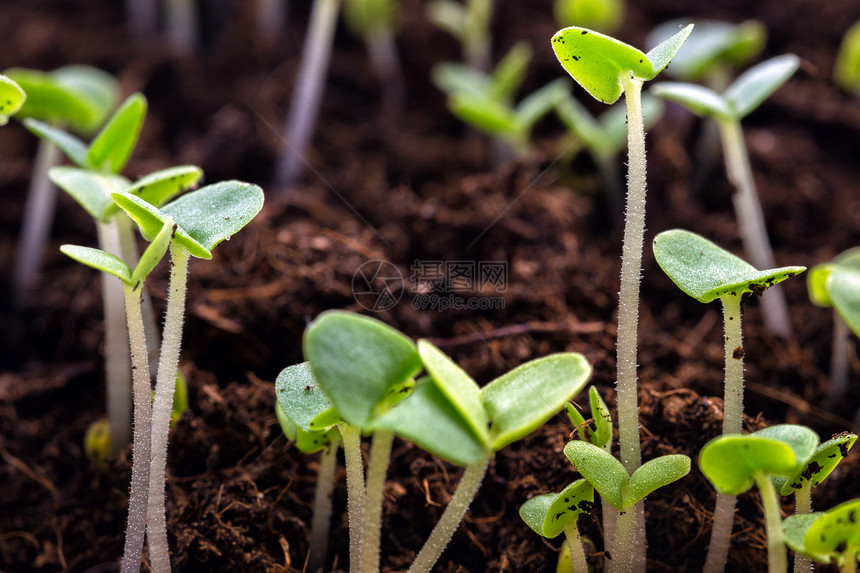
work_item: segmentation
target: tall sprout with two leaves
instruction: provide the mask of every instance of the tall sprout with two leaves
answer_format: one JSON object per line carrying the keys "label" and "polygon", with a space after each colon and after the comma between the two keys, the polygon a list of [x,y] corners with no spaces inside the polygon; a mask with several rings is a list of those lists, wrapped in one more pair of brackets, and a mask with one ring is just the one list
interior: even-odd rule
{"label": "tall sprout with two leaves", "polygon": [[856,573],[860,554],[860,530],[857,526],[857,516],[860,512],[860,497],[843,503],[824,512],[790,516],[783,522],[786,544],[796,552],[824,564],[835,562],[841,573]]}
{"label": "tall sprout with two leaves", "polygon": [[[712,117],[718,124],[722,140],[727,175],[736,190],[733,200],[745,251],[753,264],[760,268],[772,268],[775,264],[762,210],[758,197],[741,126],[741,120],[754,110],[768,97],[791,77],[799,65],[799,59],[793,55],[784,55],[773,58],[754,67],[743,74],[721,94],[709,88],[692,84],[669,82],[664,82],[652,88],[651,92],[666,99],[680,103],[698,115]],[[792,330],[784,295],[780,289],[775,289],[762,300],[765,323],[770,330],[780,336],[789,336]]]}
{"label": "tall sprout with two leaves", "polygon": [[[660,233],[654,238],[653,249],[657,263],[680,289],[698,301],[706,304],[719,299],[723,306],[724,316],[725,364],[725,383],[723,435],[741,434],[743,418],[743,361],[745,354],[742,342],[741,318],[744,299],[752,293],[759,295],[772,286],[805,270],[803,266],[796,266],[759,270],[745,261],[695,233],[677,229]],[[723,570],[728,553],[736,499],[734,494],[726,494],[719,487],[711,539],[705,566],[705,572],[714,573]]]}
{"label": "tall sprout with two leaves", "polygon": [[[578,27],[564,28],[552,37],[552,46],[561,65],[590,95],[607,104],[612,104],[624,94],[627,107],[628,141],[628,180],[627,207],[622,258],[617,347],[617,402],[621,461],[629,475],[641,464],[638,421],[637,378],[637,345],[639,288],[645,221],[646,181],[645,136],[641,92],[643,83],[654,78],[666,67],[692,30],[692,26],[688,26],[665,41],[646,54],[611,37]],[[638,546],[644,548],[644,508],[640,503],[637,510],[642,526]],[[644,554],[634,565],[635,570],[644,568]]]}

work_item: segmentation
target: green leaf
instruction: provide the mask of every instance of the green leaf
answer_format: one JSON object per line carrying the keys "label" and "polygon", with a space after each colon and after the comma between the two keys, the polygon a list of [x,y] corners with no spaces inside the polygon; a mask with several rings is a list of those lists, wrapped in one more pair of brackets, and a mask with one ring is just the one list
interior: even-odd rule
{"label": "green leaf", "polygon": [[735,119],[742,119],[756,108],[791,77],[799,66],[799,57],[789,54],[775,57],[761,63],[742,74],[722,95],[733,108]]}
{"label": "green leaf", "polygon": [[492,447],[496,451],[532,432],[561,410],[567,402],[583,389],[592,373],[592,368],[583,355],[576,353],[559,353],[533,360],[521,365],[491,382],[481,389],[482,401],[491,422],[490,435]]}
{"label": "green leaf", "polygon": [[689,473],[691,465],[690,458],[685,455],[674,454],[661,456],[648,461],[635,470],[630,477],[629,486],[623,500],[623,508],[631,507],[657,489],[678,480]]}
{"label": "green leaf", "polygon": [[658,264],[669,277],[682,291],[703,303],[708,303],[720,297],[730,294],[738,295],[748,292],[760,293],[771,286],[804,271],[806,267],[798,266],[784,267],[760,271],[745,261],[723,249],[710,241],[692,232],[676,229],[659,233],[653,241],[653,250]]}
{"label": "green leaf", "polygon": [[119,86],[115,78],[100,70],[87,66],[67,66],[47,73],[35,70],[16,68],[7,70],[6,74],[26,92],[28,97],[19,113],[21,117],[30,118],[68,126],[75,131],[86,135],[95,131],[103,122],[116,102]]}
{"label": "green leaf", "polygon": [[594,490],[591,484],[584,479],[580,479],[567,486],[562,492],[555,494],[545,494],[534,497],[523,504],[519,511],[519,515],[528,526],[541,536],[549,539],[557,537],[571,521],[575,522],[581,514],[593,512],[594,506]]}
{"label": "green leaf", "polygon": [[[148,241],[152,241],[162,229],[168,216],[164,213],[149,203],[134,195],[124,192],[118,192],[111,195],[113,201],[131,217],[137,225],[143,237]],[[180,235],[185,233],[183,229],[177,228],[175,237],[179,239]],[[188,240],[187,234],[185,234],[185,240]],[[196,250],[200,253],[200,247]],[[193,250],[191,254],[196,254]]]}
{"label": "green leaf", "polygon": [[465,92],[459,92],[451,95],[448,99],[448,106],[453,115],[462,121],[484,132],[493,137],[504,138],[515,137],[524,132],[524,126],[514,111],[506,105],[489,99],[485,95],[475,96]]}
{"label": "green leaf", "polygon": [[611,33],[617,30],[623,22],[625,10],[624,0],[556,0],[554,7],[554,14],[556,22],[562,26],[579,25],[606,33]]}
{"label": "green leaf", "polygon": [[856,335],[860,336],[860,249],[851,249],[834,259],[834,264],[826,283],[826,287],[833,306],[841,318]]}
{"label": "green leaf", "polygon": [[706,87],[692,84],[676,82],[661,82],[652,87],[648,92],[661,98],[681,104],[689,110],[699,116],[710,116],[729,120],[733,120],[734,110],[726,100],[716,92]]}
{"label": "green leaf", "polygon": [[427,4],[426,15],[428,20],[438,27],[444,30],[456,38],[462,43],[466,40],[467,20],[467,14],[464,6],[450,0],[433,0]]}
{"label": "green leaf", "polygon": [[602,448],[611,441],[613,433],[611,414],[596,388],[593,386],[589,388],[589,397],[591,413],[591,423],[584,425],[586,421],[571,403],[566,405],[567,412],[572,424],[579,428],[578,433],[581,439]]}
{"label": "green leaf", "polygon": [[482,97],[489,91],[490,77],[485,73],[464,64],[449,62],[443,62],[434,66],[431,73],[431,78],[435,86],[441,91],[449,95],[460,92],[466,93],[476,97]]}
{"label": "green leaf", "polygon": [[[309,361],[283,369],[276,379],[275,386],[277,399],[284,412],[296,426],[307,432],[318,432],[329,428],[314,424],[314,420],[324,413],[333,410],[333,406],[329,398],[314,376]],[[336,418],[329,427],[337,423]]]}
{"label": "green leaf", "polygon": [[810,300],[817,306],[828,307],[832,307],[833,303],[830,297],[827,286],[827,282],[832,271],[833,267],[833,263],[824,263],[815,266],[810,270],[807,276],[807,286]]}
{"label": "green leaf", "polygon": [[481,400],[481,389],[473,379],[455,363],[436,347],[426,340],[419,340],[417,346],[422,361],[425,369],[438,388],[461,414],[485,448],[490,449],[490,438],[487,430],[488,424],[488,417]]}
{"label": "green leaf", "polygon": [[22,88],[15,82],[4,75],[0,75],[0,125],[5,125],[8,121],[9,117],[17,113],[24,104],[26,98],[26,94]]}
{"label": "green leaf", "polygon": [[310,362],[314,375],[340,414],[346,422],[362,430],[369,430],[390,390],[414,376],[422,367],[421,360],[414,344],[405,335],[375,319],[342,311],[328,311],[318,316],[304,332],[304,351],[306,359]]}
{"label": "green leaf", "polygon": [[612,37],[590,30],[574,26],[560,30],[552,37],[552,47],[562,67],[594,98],[604,103],[611,104],[618,100],[622,92],[622,87],[618,76],[623,73],[632,73],[637,77],[645,80],[653,78],[656,74],[651,60],[641,51]]}
{"label": "green leaf", "polygon": [[819,437],[816,432],[805,426],[790,424],[781,424],[765,428],[753,433],[752,436],[761,437],[778,440],[789,445],[792,449],[794,453],[796,462],[796,470],[806,465],[814,454],[819,444]]}
{"label": "green leaf", "polygon": [[856,561],[858,549],[860,549],[860,527],[857,523],[860,519],[860,499],[854,499],[843,503],[823,513],[811,524],[804,537],[804,545],[807,551],[814,554],[835,556],[838,560],[847,559]]}
{"label": "green leaf", "polygon": [[807,514],[797,514],[787,517],[783,522],[784,539],[787,546],[795,552],[808,556],[814,560],[823,563],[830,563],[829,555],[825,554],[818,554],[810,553],[806,548],[804,542],[804,537],[813,523],[825,513],[822,512],[815,512]]}
{"label": "green leaf", "polygon": [[318,452],[326,448],[334,441],[340,441],[340,434],[337,428],[332,428],[326,431],[311,432],[307,432],[298,427],[295,446],[303,453],[310,454]]}
{"label": "green leaf", "polygon": [[532,49],[529,43],[525,41],[520,41],[515,44],[494,69],[490,77],[490,83],[487,94],[490,99],[502,103],[512,103],[515,94],[522,84],[530,62],[532,58]]}
{"label": "green leaf", "polygon": [[559,79],[533,92],[524,98],[516,107],[515,112],[522,128],[526,130],[530,130],[536,122],[552,110],[553,110],[557,103],[563,100],[567,96],[568,92],[567,81],[563,79]]}
{"label": "green leaf", "polygon": [[163,258],[169,247],[171,241],[174,228],[174,221],[169,216],[164,222],[161,230],[151,243],[147,247],[141,256],[132,274],[131,280],[131,284],[136,285],[140,282],[144,281],[146,278]]}
{"label": "green leaf", "polygon": [[834,437],[819,445],[806,463],[801,465],[790,477],[773,477],[774,484],[781,495],[788,495],[801,488],[806,482],[812,487],[819,485],[835,468],[842,459],[847,456],[858,435],[845,433]]}
{"label": "green leaf", "polygon": [[298,433],[298,427],[286,414],[281,405],[280,401],[276,401],[275,407],[276,409],[276,415],[280,426],[283,432],[290,441],[296,440]]}
{"label": "green leaf", "polygon": [[469,422],[433,380],[429,376],[418,380],[410,397],[381,415],[373,423],[373,429],[384,429],[410,441],[432,454],[459,466],[466,467],[493,454],[484,444],[481,439],[477,437]]}
{"label": "green leaf", "polygon": [[48,173],[50,180],[76,200],[94,219],[107,223],[111,221],[118,209],[112,199],[112,193],[124,191],[131,183],[125,178],[118,175],[98,173],[75,167],[60,166],[51,168]]}
{"label": "green leaf", "polygon": [[125,166],[137,142],[147,109],[147,102],[143,95],[137,92],[128,97],[90,144],[87,154],[87,163],[98,170],[114,173],[119,173]]}
{"label": "green leaf", "polygon": [[73,135],[35,119],[25,118],[23,123],[26,128],[37,136],[50,142],[57,146],[69,159],[79,167],[85,169],[91,168],[87,161],[87,147],[85,143]]}
{"label": "green leaf", "polygon": [[719,492],[726,495],[738,495],[745,492],[753,486],[755,475],[790,475],[796,467],[797,463],[792,447],[788,444],[775,439],[751,435],[722,435],[708,442],[702,449],[699,459],[700,469]]}
{"label": "green leaf", "polygon": [[642,79],[651,80],[667,67],[694,28],[694,24],[689,24],[681,30],[659,44],[648,52],[647,56],[653,67],[653,74],[649,77],[642,77]]}
{"label": "green leaf", "polygon": [[132,272],[128,265],[118,257],[112,254],[101,250],[83,246],[71,245],[62,245],[60,249],[62,253],[79,262],[94,269],[108,273],[117,277],[127,284],[133,284],[131,280]]}
{"label": "green leaf", "polygon": [[164,169],[147,175],[137,180],[125,191],[135,195],[157,207],[162,205],[177,195],[194,188],[202,177],[203,173],[199,167],[191,165],[184,165]]}
{"label": "green leaf", "polygon": [[843,89],[849,92],[860,93],[860,20],[847,30],[842,39],[837,55],[833,73],[835,82]]}
{"label": "green leaf", "polygon": [[571,441],[566,444],[563,452],[577,470],[611,506],[619,510],[623,509],[624,498],[629,482],[629,476],[621,463],[606,451],[590,443],[582,441]]}

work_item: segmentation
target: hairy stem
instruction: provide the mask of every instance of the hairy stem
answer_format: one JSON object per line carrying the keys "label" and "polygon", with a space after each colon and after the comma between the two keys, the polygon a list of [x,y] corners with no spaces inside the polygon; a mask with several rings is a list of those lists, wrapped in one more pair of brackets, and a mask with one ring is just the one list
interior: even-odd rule
{"label": "hairy stem", "polygon": [[[776,267],[774,257],[768,237],[763,214],[758,198],[741,127],[739,121],[718,120],[723,143],[726,168],[729,180],[736,190],[733,200],[745,251],[751,263],[759,269],[767,269]],[[782,289],[778,285],[768,289],[762,299],[763,320],[770,331],[780,336],[789,337],[792,332],[787,306]]]}
{"label": "hairy stem", "polygon": [[347,478],[348,512],[350,539],[350,571],[359,573],[361,564],[362,542],[362,524],[365,501],[365,495],[364,472],[361,451],[361,437],[358,429],[344,422],[336,425],[342,434]]}
{"label": "hairy stem", "polygon": [[152,414],[152,457],[149,487],[149,518],[148,525],[149,547],[152,570],[167,573],[171,570],[166,528],[165,491],[165,481],[168,434],[180,352],[186,293],[188,262],[190,255],[186,247],[172,241],[170,248],[172,266],[160,357]]}
{"label": "hairy stem", "polygon": [[303,50],[303,56],[285,128],[287,147],[282,150],[275,179],[279,185],[285,186],[294,182],[301,174],[305,160],[304,154],[312,135],[320,105],[324,78],[328,68],[334,32],[341,0],[314,0],[308,31]]}
{"label": "hairy stem", "polygon": [[[804,480],[800,489],[795,490],[795,514],[808,514],[812,512],[811,491],[811,485],[808,480]],[[810,557],[799,553],[794,553],[794,573],[811,573],[813,570],[813,563]]]}
{"label": "hairy stem", "polygon": [[134,390],[134,420],[132,470],[129,505],[129,515],[122,564],[121,573],[136,573],[140,570],[147,520],[147,505],[150,469],[151,437],[151,423],[150,374],[146,341],[140,303],[140,286],[137,291],[130,285],[123,284],[126,317],[130,344],[132,375]]}
{"label": "hairy stem", "polygon": [[489,456],[467,467],[464,472],[451,500],[413,563],[407,573],[428,573],[439,558],[462,520],[482,481],[490,460]]}
{"label": "hairy stem", "polygon": [[609,573],[626,573],[630,571],[632,567],[633,545],[636,529],[636,513],[633,506],[623,511],[619,511],[616,523],[616,530],[612,546]]}
{"label": "hairy stem", "polygon": [[702,573],[720,573],[724,571],[731,542],[731,533],[734,517],[736,497],[717,493],[712,528],[712,532],[704,567]]}
{"label": "hairy stem", "polygon": [[320,464],[316,486],[309,542],[309,552],[308,571],[315,572],[324,567],[328,548],[328,541],[332,508],[332,496],[337,457],[338,443],[335,439],[321,451]]}
{"label": "hairy stem", "polygon": [[380,553],[381,517],[385,478],[389,462],[394,436],[392,432],[385,430],[378,430],[373,433],[365,494],[365,506],[363,516],[362,536],[361,571],[365,573],[375,573],[379,571]]}
{"label": "hairy stem", "polygon": [[577,520],[571,520],[567,525],[564,530],[570,554],[573,571],[573,573],[587,573],[589,571],[585,554],[578,528]]}
{"label": "hairy stem", "polygon": [[769,476],[760,474],[754,477],[761,496],[767,533],[768,547],[769,573],[784,573],[787,568],[787,560],[782,523],[777,492]]}

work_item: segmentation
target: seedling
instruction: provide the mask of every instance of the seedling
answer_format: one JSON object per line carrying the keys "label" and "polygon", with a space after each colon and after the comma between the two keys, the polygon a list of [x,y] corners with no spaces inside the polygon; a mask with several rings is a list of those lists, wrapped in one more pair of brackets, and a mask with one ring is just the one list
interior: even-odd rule
{"label": "seedling", "polygon": [[342,422],[334,410],[330,400],[314,376],[309,363],[305,363],[285,368],[279,375],[276,382],[277,401],[276,412],[282,428],[289,439],[294,441],[297,448],[305,455],[321,451],[320,466],[316,486],[309,542],[308,570],[316,571],[323,566],[327,551],[332,505],[332,494],[340,434],[335,425]]}
{"label": "seedling", "polygon": [[[807,284],[810,298],[815,305],[834,308],[833,323],[833,332],[830,375],[831,384],[826,406],[832,410],[845,396],[848,384],[850,341],[850,332],[860,336],[860,282],[860,248],[854,248],[844,252],[828,263],[817,265],[809,272]],[[860,421],[860,410],[858,410],[854,423]]]}
{"label": "seedling", "polygon": [[592,513],[594,506],[594,489],[587,480],[581,479],[572,483],[559,493],[539,495],[528,500],[519,510],[519,515],[527,525],[539,535],[552,540],[564,531],[574,573],[588,573],[588,566],[577,523],[580,515]]}
{"label": "seedling", "polygon": [[556,23],[563,27],[575,25],[593,29],[599,32],[609,34],[616,32],[623,22],[626,8],[624,0],[556,0],[554,6],[554,14]]}
{"label": "seedling", "polygon": [[[742,431],[743,409],[743,364],[744,352],[742,344],[741,317],[742,300],[751,293],[760,294],[769,287],[803,271],[806,267],[794,266],[760,271],[748,263],[700,236],[684,230],[669,230],[656,235],[653,245],[655,259],[663,270],[681,290],[704,304],[719,299],[723,305],[725,342],[725,382],[723,435],[738,434]],[[705,567],[709,573],[722,571],[727,557],[736,498],[730,495],[718,495],[711,540]]]}
{"label": "seedling", "polygon": [[[664,82],[651,90],[655,95],[680,103],[697,114],[713,118],[718,124],[723,144],[726,170],[729,179],[736,189],[734,204],[745,252],[755,266],[761,268],[770,268],[776,265],[768,237],[763,214],[758,198],[740,123],[742,119],[754,110],[772,93],[787,81],[796,70],[800,61],[795,55],[782,55],[764,62],[745,72],[721,95],[708,88],[690,84]],[[776,289],[761,301],[765,309],[765,322],[770,331],[785,338],[791,334],[791,325],[785,300],[781,290]]]}
{"label": "seedling", "polygon": [[[561,65],[590,95],[607,104],[613,104],[624,92],[627,109],[628,166],[627,216],[624,233],[620,286],[617,345],[617,404],[621,461],[629,475],[641,464],[638,422],[637,381],[637,344],[639,288],[645,221],[646,175],[645,133],[641,97],[642,84],[654,78],[666,67],[692,30],[690,25],[666,40],[646,54],[611,37],[582,28],[570,27],[557,32],[552,39],[552,46]],[[633,569],[644,569],[644,553],[640,553]],[[644,507],[640,506],[637,511],[644,536]],[[644,539],[640,538],[637,546],[644,548]]]}
{"label": "seedling", "polygon": [[433,0],[427,4],[426,13],[428,20],[455,37],[462,44],[464,62],[475,70],[484,71],[489,70],[491,62],[491,42],[490,25],[493,13],[493,0],[466,0],[464,5],[452,0]]}
{"label": "seedling", "polygon": [[860,499],[853,499],[824,512],[789,516],[784,523],[786,544],[798,553],[804,554],[821,563],[829,563],[834,560],[842,573],[856,573],[858,560],[860,556],[860,528],[857,524],[857,517],[860,513]]}
{"label": "seedling", "polygon": [[[166,532],[164,497],[167,441],[174,390],[177,375],[185,301],[188,261],[191,256],[204,259],[212,259],[212,249],[242,229],[262,208],[264,192],[257,186],[236,181],[227,181],[203,187],[176,199],[159,208],[133,193],[125,192],[113,193],[112,198],[135,222],[146,240],[154,240],[167,222],[172,219],[173,223],[169,247],[172,265],[154,400],[152,405],[151,458],[147,507],[149,516],[146,526],[148,534],[150,559],[152,570],[170,572],[170,563]],[[140,554],[126,554],[123,565],[125,571],[138,571],[140,563]]]}
{"label": "seedling", "polygon": [[834,71],[834,80],[841,88],[856,95],[860,95],[860,22],[857,22],[847,30],[842,40],[836,59]]}
{"label": "seedling", "polygon": [[293,183],[301,176],[306,161],[304,155],[310,141],[316,122],[322,97],[324,78],[329,65],[332,44],[341,0],[314,0],[308,30],[303,49],[303,58],[299,69],[285,126],[286,142],[279,159],[274,180],[278,185],[285,187]]}
{"label": "seedling", "polygon": [[345,0],[343,14],[345,23],[352,33],[364,41],[372,66],[382,83],[383,102],[388,113],[394,113],[403,107],[405,92],[396,44],[394,38],[397,25],[397,14],[398,0]]}
{"label": "seedling", "polygon": [[[761,495],[767,531],[769,568],[770,573],[782,573],[786,571],[787,563],[777,491],[772,480],[772,476],[791,476],[812,456],[818,444],[818,436],[810,428],[794,425],[782,425],[772,427],[747,435],[723,435],[712,440],[705,445],[700,453],[699,464],[701,470],[720,494],[733,497],[745,492],[755,484]],[[723,570],[726,558],[716,570]],[[705,569],[709,571],[710,561],[706,561]]]}
{"label": "seedling", "polygon": [[[97,69],[85,66],[67,66],[48,73],[21,68],[7,69],[8,78],[18,84],[29,95],[18,113],[18,118],[33,118],[68,128],[85,135],[92,134],[103,124],[118,99],[118,82],[110,75]],[[39,145],[23,217],[18,251],[12,278],[13,297],[17,305],[23,305],[41,267],[41,260],[56,205],[56,189],[48,179],[48,170],[60,161],[59,150],[49,142],[42,140]]]}
{"label": "seedling", "polygon": [[528,65],[531,59],[532,51],[528,44],[522,42],[515,45],[490,75],[463,64],[448,62],[437,65],[433,71],[433,79],[438,88],[448,95],[448,106],[452,113],[462,121],[494,138],[520,158],[531,153],[530,135],[533,125],[563,100],[568,90],[561,80],[553,82],[524,98],[518,105],[514,106],[514,95],[523,82]]}
{"label": "seedling", "polygon": [[5,125],[11,116],[16,114],[21,108],[25,102],[26,98],[26,94],[22,88],[15,82],[4,75],[0,75],[0,126]]}

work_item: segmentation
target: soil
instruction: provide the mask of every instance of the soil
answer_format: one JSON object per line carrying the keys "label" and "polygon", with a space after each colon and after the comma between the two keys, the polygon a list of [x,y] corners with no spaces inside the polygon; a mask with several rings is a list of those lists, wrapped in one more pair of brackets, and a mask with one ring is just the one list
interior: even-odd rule
{"label": "soil", "polygon": [[[496,164],[491,144],[452,119],[428,75],[433,63],[460,59],[456,42],[424,21],[420,0],[403,0],[398,47],[405,67],[406,105],[400,115],[385,105],[361,43],[339,28],[319,125],[308,159],[314,172],[289,189],[271,183],[310,3],[291,3],[288,24],[275,45],[264,42],[254,30],[250,3],[211,2],[203,12],[203,45],[195,56],[173,56],[162,45],[135,42],[117,1],[33,0],[2,5],[0,69],[16,66],[49,69],[72,63],[93,64],[119,76],[125,93],[140,90],[148,97],[150,110],[140,143],[125,173],[133,178],[170,165],[197,163],[211,182],[237,177],[264,187],[268,203],[252,224],[217,250],[213,261],[192,262],[182,363],[192,404],[172,431],[167,482],[169,538],[175,571],[302,571],[318,457],[302,455],[288,444],[275,419],[273,381],[283,367],[301,361],[301,336],[306,323],[325,309],[340,308],[369,313],[415,338],[430,337],[482,384],[522,362],[556,351],[581,351],[594,366],[593,384],[614,404],[614,351],[621,235],[588,157],[558,160],[559,126],[549,118],[535,129],[536,153],[527,159]],[[82,454],[82,434],[103,414],[102,321],[99,283],[93,272],[66,259],[56,248],[63,243],[95,245],[94,226],[79,207],[63,195],[41,275],[25,309],[0,306],[0,492],[0,571],[116,571],[122,551],[130,471],[129,449],[101,469]],[[860,135],[859,101],[833,87],[830,74],[841,35],[860,15],[860,3],[790,0],[703,2],[691,8],[681,0],[631,3],[619,37],[637,46],[657,23],[682,16],[761,20],[770,32],[763,58],[791,51],[803,59],[797,75],[745,121],[746,137],[778,264],[812,266],[860,243],[860,200],[856,151]],[[695,455],[721,428],[723,354],[720,309],[697,303],[672,285],[645,250],[640,327],[640,411],[644,459],[671,452]],[[532,435],[498,452],[467,517],[434,570],[438,572],[553,571],[560,540],[543,541],[521,522],[516,511],[530,496],[559,489],[576,476],[561,452],[572,428],[560,415]],[[860,398],[860,385],[832,412],[826,410],[832,313],[809,304],[803,279],[784,282],[795,335],[785,341],[763,328],[759,306],[752,300],[744,315],[747,430],[784,422],[808,424],[824,438],[847,429]],[[698,190],[690,184],[700,167],[692,153],[702,124],[674,106],[650,133],[648,237],[673,226],[693,230],[740,254],[729,185],[718,161]],[[405,571],[450,497],[461,471],[397,439],[388,476],[382,536],[383,571]],[[647,497],[649,571],[699,571],[709,536],[714,493],[695,465],[688,477]],[[507,289],[478,288],[472,297],[503,297],[504,309],[417,310],[411,278],[415,261],[507,262]],[[36,140],[13,124],[0,130],[0,299],[8,301],[10,276]],[[536,51],[524,94],[563,74],[548,46],[555,29],[549,0],[529,2],[499,1],[492,29],[497,57],[520,39],[532,41]],[[754,491],[740,497],[728,570],[765,571],[766,545],[759,496]],[[403,277],[400,303],[382,313],[365,311],[352,295],[352,278],[362,264],[380,259],[395,265]],[[812,496],[821,510],[860,495],[860,455],[850,455]],[[346,570],[345,475],[337,475],[331,551],[326,570]],[[598,518],[583,523],[599,571],[603,546]],[[167,269],[159,268],[148,286],[157,306],[163,309]],[[603,111],[576,87],[576,93],[595,114]],[[860,370],[856,353],[851,355],[854,379]]]}

